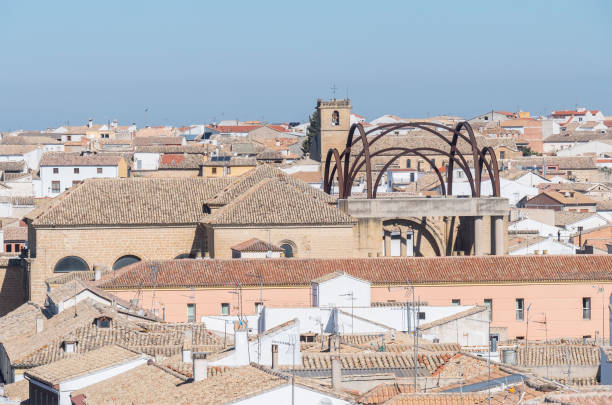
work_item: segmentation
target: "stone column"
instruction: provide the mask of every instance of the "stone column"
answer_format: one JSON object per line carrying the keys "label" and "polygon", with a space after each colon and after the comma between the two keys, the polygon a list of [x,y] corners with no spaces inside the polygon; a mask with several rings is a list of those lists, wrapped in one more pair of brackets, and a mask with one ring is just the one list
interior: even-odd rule
{"label": "stone column", "polygon": [[385,230],[384,232],[384,236],[385,256],[387,256],[387,257],[391,256],[391,236],[390,232]]}
{"label": "stone column", "polygon": [[504,240],[504,216],[496,216],[492,217],[494,224],[495,245],[494,247],[495,255],[502,255],[505,253]]}
{"label": "stone column", "polygon": [[407,232],[405,228],[400,228],[400,256],[402,257],[406,257],[407,255],[407,240],[406,238]]}
{"label": "stone column", "polygon": [[483,255],[483,236],[484,238],[483,231],[483,220],[482,216],[473,216],[474,248],[474,255],[479,256]]}

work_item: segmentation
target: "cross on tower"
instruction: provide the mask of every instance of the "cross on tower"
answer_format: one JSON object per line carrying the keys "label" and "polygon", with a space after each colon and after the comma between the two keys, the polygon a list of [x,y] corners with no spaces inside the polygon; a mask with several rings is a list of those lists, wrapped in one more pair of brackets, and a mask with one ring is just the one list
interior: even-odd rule
{"label": "cross on tower", "polygon": [[335,101],[336,97],[336,92],[337,88],[335,84],[333,84],[331,88],[333,94],[333,98]]}

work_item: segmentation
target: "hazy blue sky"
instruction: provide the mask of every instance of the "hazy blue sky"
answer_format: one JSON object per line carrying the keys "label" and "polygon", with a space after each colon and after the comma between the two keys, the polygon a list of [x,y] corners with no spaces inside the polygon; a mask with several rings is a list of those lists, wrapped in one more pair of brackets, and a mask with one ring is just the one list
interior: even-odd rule
{"label": "hazy blue sky", "polygon": [[116,118],[122,123],[187,124],[234,118],[274,121],[304,120],[312,110],[318,97],[331,98],[331,86],[335,83],[342,98],[348,92],[356,112],[372,119],[387,112],[407,117],[446,114],[470,116],[489,109],[524,110],[542,113],[558,108],[582,105],[612,113],[612,1],[394,1],[216,1],[47,1],[0,1],[0,129],[35,128],[85,122],[90,115],[98,122]]}

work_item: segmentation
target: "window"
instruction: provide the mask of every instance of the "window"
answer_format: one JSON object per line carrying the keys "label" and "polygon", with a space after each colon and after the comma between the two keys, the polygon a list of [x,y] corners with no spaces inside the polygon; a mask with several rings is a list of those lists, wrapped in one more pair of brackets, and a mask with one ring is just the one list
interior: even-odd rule
{"label": "window", "polygon": [[12,244],[7,244],[6,247],[6,252],[12,252]]}
{"label": "window", "polygon": [[103,169],[101,168],[97,168],[97,174],[102,174],[103,173]]}
{"label": "window", "polygon": [[585,320],[590,320],[591,318],[591,298],[589,297],[586,297],[582,298],[582,319]]}
{"label": "window", "polygon": [[81,182],[77,180],[73,180],[72,183],[72,185],[73,187],[79,184]]}
{"label": "window", "polygon": [[460,300],[461,299],[452,299],[451,301],[452,305],[458,306],[461,305]]}
{"label": "window", "polygon": [[59,172],[59,168],[53,168],[53,174],[58,174]]}
{"label": "window", "polygon": [[125,255],[116,260],[114,264],[113,265],[113,270],[117,270],[124,267],[138,262],[142,260],[138,257],[133,255]]}
{"label": "window", "polygon": [[515,301],[516,320],[519,321],[523,321],[524,319],[524,299],[522,298],[517,298]]}
{"label": "window", "polygon": [[218,168],[214,167],[212,169],[212,174],[216,174],[217,173],[217,169]]}
{"label": "window", "polygon": [[500,151],[500,159],[505,159],[505,151]]}
{"label": "window", "polygon": [[71,135],[68,135],[67,137],[67,141],[71,141],[72,139]]}
{"label": "window", "polygon": [[488,308],[489,312],[489,321],[493,320],[492,319],[492,310],[493,300],[491,299],[484,299],[484,306]]}
{"label": "window", "polygon": [[230,304],[228,303],[222,303],[221,306],[221,314],[224,315],[230,315]]}
{"label": "window", "polygon": [[425,320],[426,318],[426,313],[424,312],[418,312],[418,319],[421,320]]}
{"label": "window", "polygon": [[51,191],[54,193],[60,193],[60,181],[52,181],[51,187]]}
{"label": "window", "polygon": [[415,178],[414,173],[410,173],[410,182],[414,182],[415,180]]}
{"label": "window", "polygon": [[82,258],[75,256],[69,256],[65,257],[58,261],[54,268],[54,272],[61,272],[82,271],[88,271],[89,269],[88,265]]}
{"label": "window", "polygon": [[102,328],[110,328],[111,324],[111,318],[107,317],[100,317],[96,319],[96,323],[97,327]]}
{"label": "window", "polygon": [[331,124],[335,126],[341,125],[340,124],[339,113],[338,111],[334,111],[332,114],[331,120]]}
{"label": "window", "polygon": [[412,160],[408,159],[406,161],[406,168],[411,168],[411,161]]}
{"label": "window", "polygon": [[436,167],[436,163],[434,158],[431,159],[431,164],[432,168],[435,167]]}
{"label": "window", "polygon": [[73,170],[74,174],[78,174],[80,173],[80,169],[78,168],[74,168]]}
{"label": "window", "polygon": [[192,303],[191,304],[187,304],[187,322],[195,322],[196,320],[196,304]]}
{"label": "window", "polygon": [[284,252],[284,257],[289,258],[295,257],[294,256],[294,248],[291,243],[286,242],[280,245]]}

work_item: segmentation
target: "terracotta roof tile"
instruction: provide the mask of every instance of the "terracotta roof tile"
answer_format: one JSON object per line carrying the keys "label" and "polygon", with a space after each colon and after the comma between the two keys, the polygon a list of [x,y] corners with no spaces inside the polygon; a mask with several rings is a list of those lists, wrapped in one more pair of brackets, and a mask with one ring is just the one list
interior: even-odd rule
{"label": "terracotta roof tile", "polygon": [[200,178],[127,178],[125,179],[87,179],[81,184],[67,191],[55,199],[50,206],[33,212],[28,215],[34,222],[34,226],[55,225],[120,224],[196,224],[204,218],[202,204],[217,193],[232,180],[225,178],[212,179]]}
{"label": "terracotta roof tile", "polygon": [[266,252],[268,251],[283,252],[283,249],[277,246],[267,242],[261,240],[256,238],[253,238],[246,241],[240,243],[231,247],[231,249],[236,251],[243,252]]}
{"label": "terracotta roof tile", "polygon": [[26,375],[52,386],[58,384],[63,381],[83,375],[115,365],[142,358],[142,354],[115,345],[111,345],[82,354],[75,354],[70,357],[45,365],[28,370]]}
{"label": "terracotta roof tile", "polygon": [[355,258],[333,259],[308,259],[286,258],[262,260],[258,259],[239,259],[143,261],[116,271],[114,276],[107,275],[102,278],[99,285],[104,288],[128,288],[153,287],[150,275],[152,265],[158,268],[156,287],[225,286],[229,280],[239,282],[244,286],[250,285],[257,286],[258,282],[247,274],[265,274],[263,285],[310,285],[311,280],[337,270],[368,281],[373,284],[404,283],[407,279],[416,284],[435,282],[439,284],[514,282],[526,283],[552,281],[559,282],[609,280],[612,276],[612,255],[556,255],[536,256],[525,256],[451,257],[419,258]]}
{"label": "terracotta roof tile", "polygon": [[140,403],[165,405],[169,403],[180,405],[194,404],[213,405],[230,403],[288,383],[285,377],[265,372],[255,367],[248,366],[229,369],[221,374],[214,375],[199,382],[185,384],[183,379],[179,378],[155,365],[143,365],[125,373],[77,391],[73,395],[84,394],[88,403],[106,403],[110,400],[114,403]]}
{"label": "terracotta roof tile", "polygon": [[212,206],[220,206],[228,204],[257,184],[262,180],[272,178],[285,178],[289,184],[306,194],[323,202],[330,203],[335,203],[336,198],[312,187],[307,183],[291,178],[281,170],[265,164],[260,165],[246,173],[236,179],[228,186],[208,201],[208,204]]}
{"label": "terracotta roof tile", "polygon": [[304,194],[303,189],[295,187],[284,176],[279,178],[269,178],[261,181],[227,205],[203,219],[204,223],[215,225],[258,224],[351,224],[355,221],[341,210],[317,199],[311,197],[312,193]]}
{"label": "terracotta roof tile", "polygon": [[82,155],[79,153],[51,152],[43,153],[40,163],[40,167],[47,166],[117,166],[122,158],[120,155],[110,154],[90,154]]}

